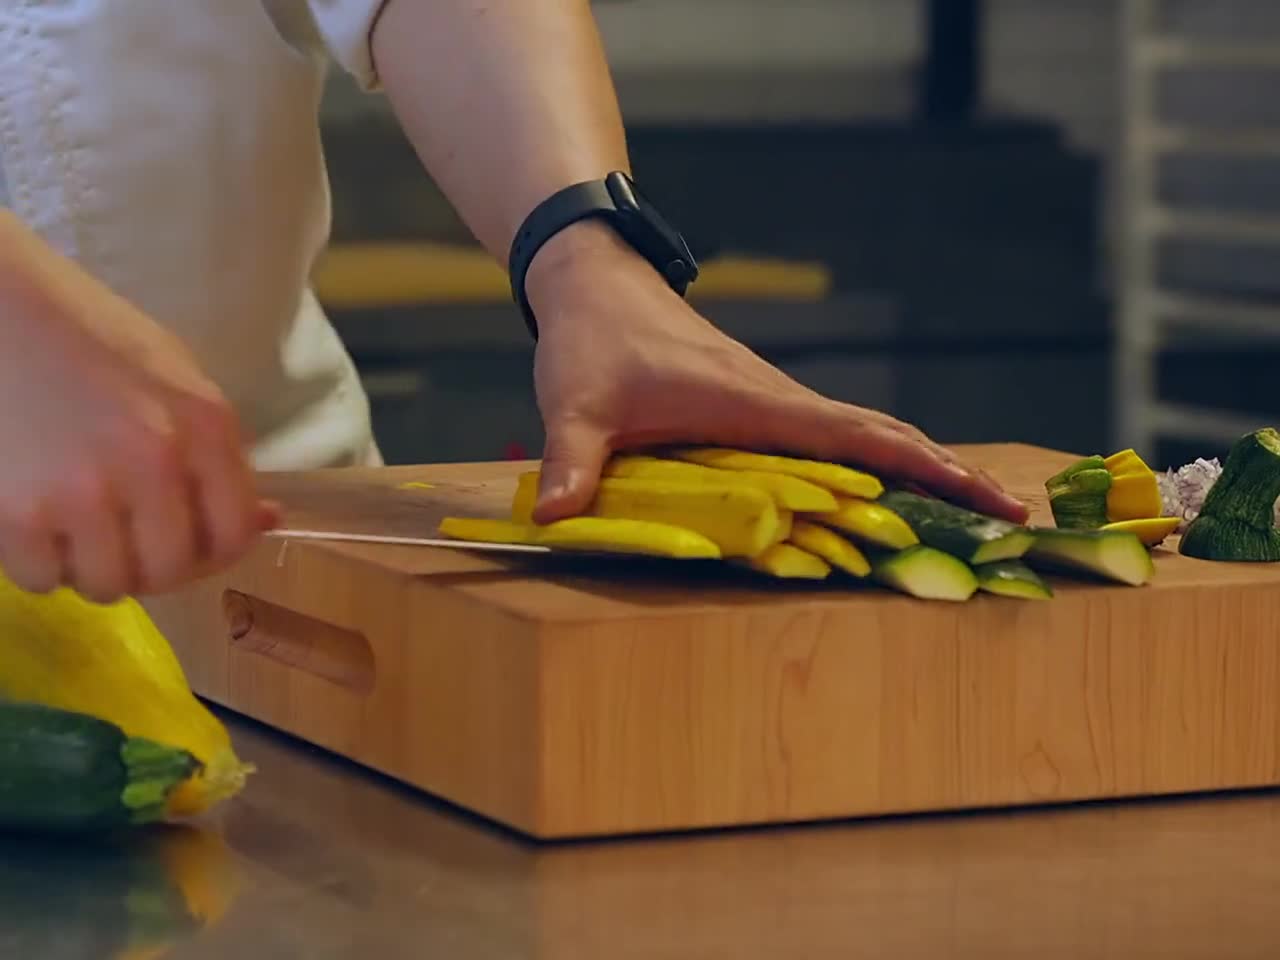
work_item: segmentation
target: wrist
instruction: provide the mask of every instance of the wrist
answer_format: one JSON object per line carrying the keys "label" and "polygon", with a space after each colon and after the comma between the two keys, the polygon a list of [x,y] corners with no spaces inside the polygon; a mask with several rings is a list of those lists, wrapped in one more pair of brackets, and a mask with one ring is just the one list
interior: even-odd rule
{"label": "wrist", "polygon": [[564,289],[587,282],[599,282],[601,276],[619,271],[640,270],[651,272],[656,282],[662,279],[645,260],[609,225],[597,219],[587,219],[569,225],[548,240],[535,255],[526,273],[525,288],[529,302],[540,324],[555,314],[554,305]]}

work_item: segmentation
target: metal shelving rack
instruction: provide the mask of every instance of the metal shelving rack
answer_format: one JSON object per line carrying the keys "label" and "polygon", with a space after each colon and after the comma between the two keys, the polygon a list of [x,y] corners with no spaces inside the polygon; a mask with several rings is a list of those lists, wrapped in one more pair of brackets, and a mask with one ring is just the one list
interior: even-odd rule
{"label": "metal shelving rack", "polygon": [[1254,417],[1200,406],[1174,405],[1161,401],[1156,380],[1156,357],[1174,336],[1190,332],[1201,338],[1230,338],[1233,343],[1280,345],[1280,307],[1223,296],[1193,296],[1161,288],[1156,268],[1156,247],[1163,239],[1175,237],[1243,242],[1280,243],[1280,216],[1263,217],[1181,211],[1162,205],[1157,190],[1157,166],[1162,156],[1184,151],[1223,156],[1275,157],[1280,164],[1280,128],[1225,131],[1164,123],[1159,115],[1156,89],[1163,71],[1181,67],[1280,67],[1280,39],[1264,42],[1205,41],[1163,33],[1160,24],[1160,0],[1126,0],[1124,49],[1125,69],[1123,204],[1123,267],[1120,273],[1114,392],[1118,443],[1152,457],[1158,439],[1203,440],[1221,445],[1263,424],[1267,416]]}

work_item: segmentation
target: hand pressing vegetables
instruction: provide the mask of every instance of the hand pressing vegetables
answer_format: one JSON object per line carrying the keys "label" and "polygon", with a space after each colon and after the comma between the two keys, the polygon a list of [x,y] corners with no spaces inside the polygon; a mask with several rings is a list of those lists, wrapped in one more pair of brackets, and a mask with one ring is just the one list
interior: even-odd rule
{"label": "hand pressing vegetables", "polygon": [[[1144,543],[1158,542],[1170,529],[1169,519],[1127,516],[1150,511],[1149,493],[1130,477],[1154,484],[1154,476],[1130,450],[1107,458],[1087,458],[1050,481],[1070,522],[1096,524],[1098,529],[1038,530],[977,513],[932,497],[884,487],[878,479],[841,465],[733,450],[684,448],[659,455],[617,455],[606,465],[596,496],[584,515],[539,526],[531,520],[540,476],[530,472],[519,478],[509,520],[450,518],[441,523],[441,534],[463,539],[539,545],[557,549],[643,554],[674,559],[720,560],[778,578],[800,580],[869,580],[919,599],[965,601],[976,592],[1021,599],[1050,599],[1054,592],[1039,574],[1043,570],[1078,573],[1135,586],[1147,582],[1154,569]],[[1094,500],[1069,499],[1087,492]]]}
{"label": "hand pressing vegetables", "polygon": [[1244,436],[1233,445],[1220,475],[1209,490],[1198,514],[1191,522],[1181,540],[1180,551],[1183,555],[1215,561],[1264,562],[1280,561],[1280,534],[1275,525],[1275,506],[1280,494],[1280,436],[1274,429],[1266,428]]}

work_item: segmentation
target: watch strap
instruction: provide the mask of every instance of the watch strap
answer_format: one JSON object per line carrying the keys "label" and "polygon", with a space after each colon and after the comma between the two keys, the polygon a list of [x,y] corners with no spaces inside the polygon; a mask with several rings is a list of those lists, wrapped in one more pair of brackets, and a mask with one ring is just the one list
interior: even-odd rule
{"label": "watch strap", "polygon": [[526,273],[534,258],[543,245],[555,235],[573,223],[596,216],[608,219],[617,214],[617,207],[605,181],[599,180],[579,183],[563,188],[538,205],[529,215],[516,234],[511,247],[508,266],[513,296],[520,308],[530,332],[536,341],[538,335],[537,325],[525,288]]}

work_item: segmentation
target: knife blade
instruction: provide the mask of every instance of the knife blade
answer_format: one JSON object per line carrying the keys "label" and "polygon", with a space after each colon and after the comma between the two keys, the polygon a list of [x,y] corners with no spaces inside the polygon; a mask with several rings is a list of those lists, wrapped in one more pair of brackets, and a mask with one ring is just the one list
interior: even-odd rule
{"label": "knife blade", "polygon": [[352,532],[281,528],[268,531],[264,535],[272,538],[286,540],[290,539],[369,543],[500,552],[545,554],[553,551],[547,546],[477,541],[467,541],[439,538],[427,538],[385,535]]}

